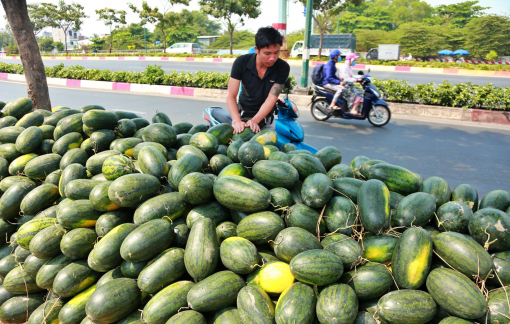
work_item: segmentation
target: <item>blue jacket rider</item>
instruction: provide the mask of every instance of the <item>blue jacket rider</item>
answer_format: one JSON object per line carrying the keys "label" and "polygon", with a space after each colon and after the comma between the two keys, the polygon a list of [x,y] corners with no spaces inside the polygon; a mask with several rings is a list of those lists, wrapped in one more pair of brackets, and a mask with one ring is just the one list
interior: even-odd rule
{"label": "blue jacket rider", "polygon": [[336,74],[337,72],[336,63],[341,60],[340,54],[341,54],[339,50],[335,49],[335,50],[331,51],[330,56],[331,59],[324,65],[323,70],[323,86],[326,88],[336,91],[336,92],[332,101],[329,108],[332,109],[341,109],[336,104],[343,90],[345,89],[344,86],[345,83],[338,78]]}

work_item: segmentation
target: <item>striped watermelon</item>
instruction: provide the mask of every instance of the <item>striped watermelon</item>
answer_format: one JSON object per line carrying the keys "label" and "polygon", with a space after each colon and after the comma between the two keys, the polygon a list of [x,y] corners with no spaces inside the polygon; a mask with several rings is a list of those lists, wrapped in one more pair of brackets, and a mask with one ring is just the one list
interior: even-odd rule
{"label": "striped watermelon", "polygon": [[188,305],[192,309],[202,313],[214,311],[226,307],[235,305],[236,299],[240,290],[245,286],[244,279],[238,275],[230,271],[220,271],[199,282],[189,290],[187,297]]}
{"label": "striped watermelon", "polygon": [[[333,284],[322,290],[318,298],[316,308],[317,316],[320,322],[324,324],[327,323],[353,323],[358,313],[358,300],[355,293],[352,288],[344,284]],[[338,307],[338,305],[342,305],[342,307]]]}
{"label": "striped watermelon", "polygon": [[256,246],[248,240],[241,237],[230,237],[223,241],[220,246],[220,257],[223,264],[226,268],[237,274],[248,274],[254,271],[256,266],[259,264],[259,255]]}
{"label": "striped watermelon", "polygon": [[445,309],[451,315],[457,316],[466,319],[478,319],[485,315],[487,310],[487,301],[476,285],[467,277],[451,269],[442,269],[438,268],[431,271],[426,282],[426,286],[429,293],[437,304]]}
{"label": "striped watermelon", "polygon": [[300,282],[296,282],[285,290],[280,296],[275,310],[275,318],[277,323],[293,323],[312,324],[314,321],[316,313],[315,308],[317,299],[313,290],[309,285]]}
{"label": "striped watermelon", "polygon": [[255,212],[265,210],[269,205],[271,197],[268,190],[260,184],[240,176],[231,175],[227,176],[221,177],[215,181],[213,189],[216,200],[227,208],[248,212]]}
{"label": "striped watermelon", "polygon": [[399,287],[406,289],[418,289],[424,284],[427,278],[431,265],[433,253],[433,244],[432,239],[425,229],[413,227],[406,230],[401,237],[398,244],[395,249],[392,258],[392,272]]}
{"label": "striped watermelon", "polygon": [[262,323],[274,323],[275,311],[274,305],[267,293],[257,286],[249,285],[241,289],[237,297],[237,305],[241,319],[242,319],[243,323],[257,323],[252,319],[257,319],[257,322]]}
{"label": "striped watermelon", "polygon": [[107,180],[114,180],[124,175],[133,173],[134,169],[133,164],[130,159],[125,156],[119,155],[115,155],[107,158],[104,162],[102,166],[102,172],[104,176]]}
{"label": "striped watermelon", "polygon": [[308,250],[297,255],[290,261],[290,270],[294,277],[299,281],[313,285],[320,285],[322,286],[334,283],[342,276],[344,266],[339,256],[327,250]]}
{"label": "striped watermelon", "polygon": [[299,227],[290,227],[281,231],[274,240],[274,250],[277,257],[282,261],[289,262],[298,254],[305,251],[317,249],[323,249],[318,239],[311,233]]}
{"label": "striped watermelon", "polygon": [[407,323],[424,324],[428,323],[433,319],[437,312],[437,305],[429,294],[422,291],[402,289],[402,290],[390,292],[381,298],[378,303],[378,313],[384,321],[391,323]]}
{"label": "striped watermelon", "polygon": [[348,285],[353,289],[357,296],[359,301],[363,301],[376,299],[382,296],[389,291],[393,283],[393,279],[389,270],[382,264],[374,262],[369,262],[364,265],[348,272],[344,273],[340,281],[341,282]]}

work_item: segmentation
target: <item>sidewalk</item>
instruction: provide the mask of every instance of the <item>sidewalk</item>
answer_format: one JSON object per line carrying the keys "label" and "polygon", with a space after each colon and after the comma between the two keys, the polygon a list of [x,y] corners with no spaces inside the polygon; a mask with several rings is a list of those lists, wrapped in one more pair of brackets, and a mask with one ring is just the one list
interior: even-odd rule
{"label": "sidewalk", "polygon": [[[396,66],[371,65],[357,64],[354,69],[364,70],[369,68],[373,71],[402,72],[433,74],[453,74],[471,76],[510,77],[510,71],[496,71],[472,70],[449,68],[434,68],[418,67]],[[68,61],[95,60],[118,61],[151,61],[159,62],[163,61],[176,62],[192,62],[215,63],[233,63],[236,58],[214,58],[192,57],[162,57],[140,56],[121,56],[117,57],[101,56],[43,56],[42,60],[63,60]],[[286,60],[290,66],[302,66],[302,60]],[[0,59],[19,59],[19,56],[7,56],[4,54],[0,54]],[[327,62],[310,61],[310,68]]]}
{"label": "sidewalk", "polygon": [[[122,91],[145,94],[172,95],[200,98],[221,99],[226,98],[227,90],[215,89],[206,89],[200,88],[157,85],[140,84],[117,82],[96,81],[52,78],[47,78],[48,85],[53,86],[76,88],[80,88],[105,91]],[[417,116],[438,118],[448,120],[503,124],[510,125],[510,111],[495,111],[475,109],[466,109],[450,107],[437,106],[403,103],[397,103],[389,102],[392,115],[399,116]],[[290,94],[288,98],[302,109],[309,109],[311,96],[307,95],[302,95]],[[16,82],[25,82],[25,75],[16,74],[0,73],[0,80],[4,80]]]}

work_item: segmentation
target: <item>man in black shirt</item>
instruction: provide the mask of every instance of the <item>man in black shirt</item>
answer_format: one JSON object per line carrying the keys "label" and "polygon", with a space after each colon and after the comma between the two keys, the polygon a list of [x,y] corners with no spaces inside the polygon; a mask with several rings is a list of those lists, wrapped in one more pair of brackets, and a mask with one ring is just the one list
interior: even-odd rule
{"label": "man in black shirt", "polygon": [[[233,122],[234,133],[239,133],[249,126],[254,133],[260,132],[262,124],[262,129],[275,129],[274,122],[274,107],[279,96],[289,75],[290,67],[286,62],[279,58],[283,37],[274,27],[264,27],[259,29],[255,37],[255,54],[249,54],[238,57],[233,64],[227,92],[227,106]],[[237,104],[237,95],[242,81],[242,90]]]}

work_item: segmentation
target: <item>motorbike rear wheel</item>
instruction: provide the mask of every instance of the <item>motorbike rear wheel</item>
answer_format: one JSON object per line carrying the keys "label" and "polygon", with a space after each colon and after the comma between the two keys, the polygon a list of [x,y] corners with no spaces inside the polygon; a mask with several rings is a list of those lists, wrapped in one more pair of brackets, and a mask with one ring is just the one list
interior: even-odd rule
{"label": "motorbike rear wheel", "polygon": [[314,118],[319,121],[325,121],[329,119],[330,115],[326,114],[319,109],[319,106],[323,110],[329,110],[329,102],[325,99],[321,99],[314,101],[311,106],[311,113]]}
{"label": "motorbike rear wheel", "polygon": [[370,110],[368,114],[368,120],[373,126],[377,127],[381,127],[385,125],[390,121],[391,117],[391,112],[387,106],[379,105],[374,105]]}

